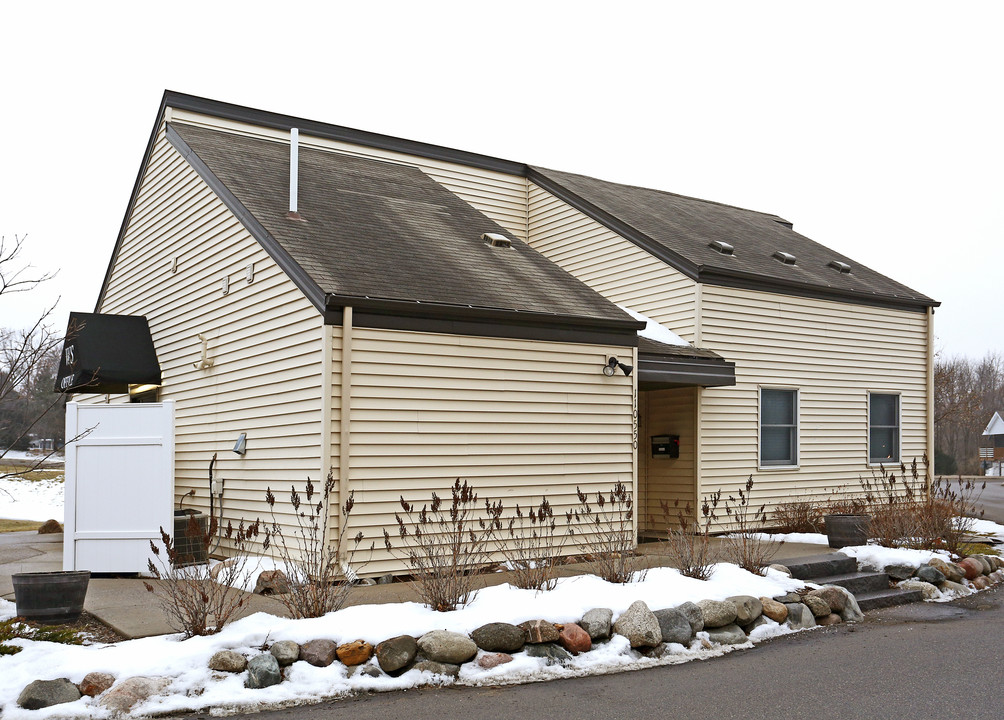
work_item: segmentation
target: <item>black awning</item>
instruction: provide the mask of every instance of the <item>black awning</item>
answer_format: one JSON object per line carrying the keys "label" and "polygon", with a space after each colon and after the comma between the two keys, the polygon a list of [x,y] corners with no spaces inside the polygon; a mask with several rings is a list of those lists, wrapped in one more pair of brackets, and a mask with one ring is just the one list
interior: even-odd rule
{"label": "black awning", "polygon": [[142,316],[115,315],[71,312],[56,380],[55,392],[126,393],[129,385],[161,385],[162,375],[147,320]]}
{"label": "black awning", "polygon": [[639,337],[638,374],[639,390],[649,390],[691,386],[712,387],[732,386],[736,385],[735,364],[727,361],[716,353],[706,349],[689,346],[673,346]]}

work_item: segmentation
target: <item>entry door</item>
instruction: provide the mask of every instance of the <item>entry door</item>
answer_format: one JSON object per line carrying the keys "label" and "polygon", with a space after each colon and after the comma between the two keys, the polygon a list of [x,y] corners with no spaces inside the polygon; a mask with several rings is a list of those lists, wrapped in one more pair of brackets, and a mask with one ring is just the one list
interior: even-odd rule
{"label": "entry door", "polygon": [[66,405],[66,440],[89,430],[85,437],[69,444],[66,449],[66,471],[64,491],[64,569],[98,572],[144,572],[151,557],[150,540],[159,541],[161,528],[173,532],[174,471],[174,400],[157,403],[83,405],[71,402]]}

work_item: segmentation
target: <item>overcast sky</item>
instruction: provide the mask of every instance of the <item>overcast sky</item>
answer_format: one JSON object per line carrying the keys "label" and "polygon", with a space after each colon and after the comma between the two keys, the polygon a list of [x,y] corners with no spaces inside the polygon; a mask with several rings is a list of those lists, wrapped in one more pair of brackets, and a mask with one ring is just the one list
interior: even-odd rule
{"label": "overcast sky", "polygon": [[795,230],[944,303],[936,312],[937,347],[948,355],[980,356],[1004,348],[1004,40],[1004,2],[547,2],[449,3],[430,0],[402,3],[201,2],[4,3],[0,15],[3,39],[0,200],[0,235],[28,237],[24,256],[40,270],[60,272],[42,291],[0,298],[0,326],[24,326],[61,295],[55,324],[64,327],[69,310],[92,311],[163,92],[171,90],[776,213],[793,222]]}

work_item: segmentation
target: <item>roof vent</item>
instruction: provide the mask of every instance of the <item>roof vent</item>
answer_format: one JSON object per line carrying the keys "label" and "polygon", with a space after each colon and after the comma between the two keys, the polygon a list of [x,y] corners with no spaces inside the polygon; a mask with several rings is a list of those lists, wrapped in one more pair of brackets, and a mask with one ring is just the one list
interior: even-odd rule
{"label": "roof vent", "polygon": [[511,240],[503,235],[496,233],[486,233],[481,235],[482,240],[492,247],[509,248],[511,247]]}
{"label": "roof vent", "polygon": [[709,247],[724,255],[730,256],[734,254],[734,246],[726,242],[718,240],[716,240],[709,243]]}
{"label": "roof vent", "polygon": [[849,274],[851,271],[851,266],[848,264],[837,260],[833,260],[828,263],[828,267],[832,268],[836,270],[842,274]]}
{"label": "roof vent", "polygon": [[789,253],[781,251],[776,251],[773,255],[774,258],[778,260],[787,265],[796,265],[796,257]]}

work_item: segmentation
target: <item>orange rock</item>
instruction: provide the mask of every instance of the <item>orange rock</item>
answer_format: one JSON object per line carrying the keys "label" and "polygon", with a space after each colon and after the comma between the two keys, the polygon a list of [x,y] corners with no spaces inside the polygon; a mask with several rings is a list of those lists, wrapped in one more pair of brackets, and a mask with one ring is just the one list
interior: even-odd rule
{"label": "orange rock", "polygon": [[339,660],[347,666],[351,666],[360,665],[368,661],[373,656],[373,646],[362,640],[357,640],[352,642],[338,646],[336,650],[336,654]]}
{"label": "orange rock", "polygon": [[572,654],[576,655],[582,652],[588,652],[591,648],[591,639],[588,633],[578,625],[574,623],[568,623],[561,626],[558,641],[563,648]]}

